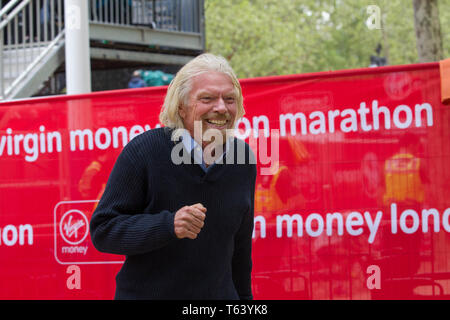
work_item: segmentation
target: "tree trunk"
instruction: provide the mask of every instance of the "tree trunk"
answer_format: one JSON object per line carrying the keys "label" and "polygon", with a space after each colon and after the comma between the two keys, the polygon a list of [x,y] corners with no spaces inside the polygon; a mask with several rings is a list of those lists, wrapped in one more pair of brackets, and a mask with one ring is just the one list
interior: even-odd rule
{"label": "tree trunk", "polygon": [[382,27],[381,29],[383,42],[384,56],[386,59],[386,65],[389,65],[390,61],[389,52],[389,46],[388,35],[386,19],[386,14],[383,14],[382,16],[381,23]]}
{"label": "tree trunk", "polygon": [[416,44],[419,58],[419,62],[429,62],[442,60],[443,58],[442,40],[441,36],[439,16],[438,5],[438,0],[413,0],[416,40]]}

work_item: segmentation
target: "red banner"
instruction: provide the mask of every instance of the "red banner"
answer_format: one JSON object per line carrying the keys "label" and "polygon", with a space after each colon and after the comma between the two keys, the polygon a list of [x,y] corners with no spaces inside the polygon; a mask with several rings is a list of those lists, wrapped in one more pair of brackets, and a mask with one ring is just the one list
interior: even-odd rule
{"label": "red banner", "polygon": [[[258,174],[255,198],[255,220],[253,254],[253,292],[256,299],[371,299],[450,298],[450,200],[446,195],[450,190],[450,171],[445,169],[450,162],[450,107],[441,104],[439,64],[425,64],[241,80],[246,114],[239,122],[235,135],[252,145],[257,160]],[[85,95],[31,99],[0,104],[0,299],[110,299],[114,297],[115,277],[125,257],[97,252],[90,241],[88,223],[115,161],[122,148],[136,135],[158,126],[158,117],[167,87],[104,92]]]}

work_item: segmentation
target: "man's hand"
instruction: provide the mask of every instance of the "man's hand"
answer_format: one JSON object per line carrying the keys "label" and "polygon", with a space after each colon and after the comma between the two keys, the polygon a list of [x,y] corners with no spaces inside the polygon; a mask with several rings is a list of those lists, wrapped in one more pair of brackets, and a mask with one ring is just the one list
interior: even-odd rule
{"label": "man's hand", "polygon": [[207,210],[201,203],[199,203],[189,206],[185,206],[178,210],[175,215],[174,220],[174,230],[176,235],[179,239],[186,238],[192,239],[196,239],[199,233],[204,225],[204,221],[206,216],[205,214]]}

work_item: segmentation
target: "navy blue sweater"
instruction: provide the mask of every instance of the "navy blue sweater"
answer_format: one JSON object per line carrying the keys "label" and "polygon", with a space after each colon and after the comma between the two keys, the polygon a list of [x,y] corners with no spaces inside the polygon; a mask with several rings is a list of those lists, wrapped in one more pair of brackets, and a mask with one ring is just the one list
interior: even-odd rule
{"label": "navy blue sweater", "polygon": [[[253,152],[243,140],[234,139],[232,151],[227,153],[225,164],[216,164],[206,172],[197,164],[174,164],[170,158],[175,142],[171,141],[171,128],[158,128],[143,133],[129,142],[119,156],[110,175],[104,192],[90,222],[90,233],[94,245],[99,251],[127,256],[116,278],[116,299],[252,299],[251,282],[251,256],[256,170]],[[207,208],[205,224],[196,239],[178,239],[174,232],[174,214],[185,205],[190,205],[201,202]],[[244,149],[247,155],[244,165],[237,162],[239,146]]]}

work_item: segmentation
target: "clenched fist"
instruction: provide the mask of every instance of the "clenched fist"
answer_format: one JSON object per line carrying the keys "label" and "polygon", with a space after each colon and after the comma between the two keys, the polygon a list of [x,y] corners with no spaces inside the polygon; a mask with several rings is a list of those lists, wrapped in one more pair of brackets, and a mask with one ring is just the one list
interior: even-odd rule
{"label": "clenched fist", "polygon": [[174,220],[174,229],[176,236],[180,239],[184,238],[195,239],[201,230],[204,225],[204,221],[206,216],[205,214],[207,210],[201,203],[199,203],[189,206],[185,206],[178,210],[175,215]]}

